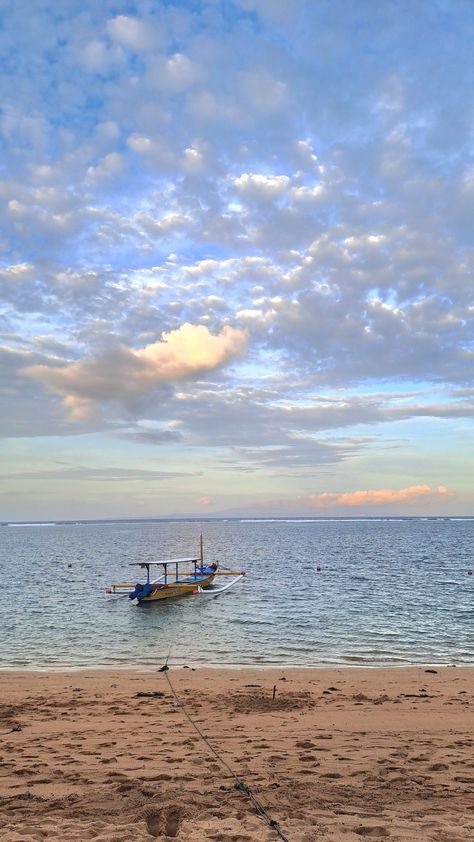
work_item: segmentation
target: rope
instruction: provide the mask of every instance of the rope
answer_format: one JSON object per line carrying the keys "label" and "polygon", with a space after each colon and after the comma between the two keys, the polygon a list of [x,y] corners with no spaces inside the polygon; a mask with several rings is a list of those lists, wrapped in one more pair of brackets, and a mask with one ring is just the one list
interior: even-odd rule
{"label": "rope", "polygon": [[248,796],[253,804],[258,815],[264,818],[280,839],[284,842],[289,842],[288,838],[283,832],[276,821],[272,819],[262,804],[254,795],[251,790],[233,770],[229,765],[225,759],[220,756],[210,742],[207,736],[203,734],[199,727],[191,717],[180,700],[172,684],[169,674],[169,668],[167,665],[169,654],[165,664],[159,671],[163,671],[171,691],[179,707],[199,736],[206,744],[211,752],[219,763],[226,768],[229,773],[235,780],[235,789],[244,793]]}

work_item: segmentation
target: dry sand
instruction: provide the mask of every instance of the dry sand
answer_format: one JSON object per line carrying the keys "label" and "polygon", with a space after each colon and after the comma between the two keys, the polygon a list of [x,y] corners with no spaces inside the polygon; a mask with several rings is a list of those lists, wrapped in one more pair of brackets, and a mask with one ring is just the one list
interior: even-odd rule
{"label": "dry sand", "polygon": [[[286,837],[291,842],[348,842],[366,837],[371,840],[452,842],[474,840],[474,789],[473,714],[474,668],[232,670],[172,669],[168,672],[96,671],[61,673],[1,672],[0,731],[1,735],[0,836],[3,842],[39,840],[126,842],[133,840],[174,839],[184,842],[271,842]],[[185,713],[195,721],[218,754],[251,791],[281,828],[282,837],[258,815],[248,796],[235,788],[235,779],[194,730]],[[183,705],[171,694],[168,675]]]}

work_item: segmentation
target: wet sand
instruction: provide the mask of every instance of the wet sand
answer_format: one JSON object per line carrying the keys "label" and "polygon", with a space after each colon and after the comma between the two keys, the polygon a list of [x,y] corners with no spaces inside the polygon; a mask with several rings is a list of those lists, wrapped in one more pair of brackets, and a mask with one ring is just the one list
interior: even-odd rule
{"label": "wet sand", "polygon": [[[128,842],[132,840],[175,839],[184,842],[269,842],[286,837],[291,842],[349,842],[363,838],[411,842],[466,842],[474,837],[474,765],[473,710],[474,668],[433,668],[385,669],[291,669],[253,670],[175,669],[165,672],[89,671],[64,673],[0,672],[0,821],[2,842],[30,842],[37,840]],[[248,795],[234,786],[241,779],[281,829],[282,837],[258,814]],[[185,713],[209,739],[209,745],[199,737]]]}

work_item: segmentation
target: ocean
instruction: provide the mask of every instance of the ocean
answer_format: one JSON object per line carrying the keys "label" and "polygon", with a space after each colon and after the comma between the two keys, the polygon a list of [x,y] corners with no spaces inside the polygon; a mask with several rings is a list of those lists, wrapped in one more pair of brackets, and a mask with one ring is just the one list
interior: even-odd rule
{"label": "ocean", "polygon": [[[94,667],[158,668],[168,659],[169,665],[210,666],[297,666],[449,664],[474,664],[474,574],[474,518],[316,519],[177,521],[123,521],[4,525],[0,528],[2,598],[0,602],[0,668],[37,670]],[[219,560],[223,566],[246,571],[246,577],[219,597],[197,595],[138,607],[127,598],[109,598],[104,591],[113,582],[136,581],[143,572],[129,563],[198,554],[201,527],[203,533],[205,561]]]}

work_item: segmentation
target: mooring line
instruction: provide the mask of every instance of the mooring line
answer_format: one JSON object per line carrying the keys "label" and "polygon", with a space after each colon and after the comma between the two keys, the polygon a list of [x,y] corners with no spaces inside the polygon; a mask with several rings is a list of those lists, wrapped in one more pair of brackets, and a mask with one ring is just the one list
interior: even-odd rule
{"label": "mooring line", "polygon": [[164,674],[173,695],[179,707],[199,736],[206,744],[218,762],[228,770],[229,774],[235,779],[235,788],[248,796],[253,804],[258,815],[262,816],[283,842],[291,842],[283,832],[276,821],[272,819],[265,808],[255,796],[251,790],[229,765],[225,759],[221,757],[209,741],[208,737],[204,734],[185,708],[185,704],[181,701],[172,683],[169,675],[168,658],[167,658],[164,666],[160,669]]}

